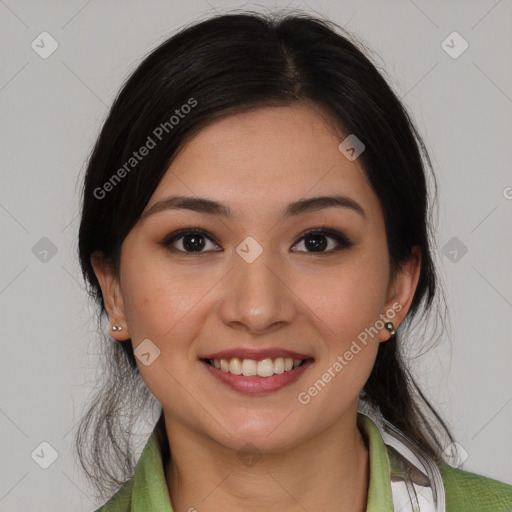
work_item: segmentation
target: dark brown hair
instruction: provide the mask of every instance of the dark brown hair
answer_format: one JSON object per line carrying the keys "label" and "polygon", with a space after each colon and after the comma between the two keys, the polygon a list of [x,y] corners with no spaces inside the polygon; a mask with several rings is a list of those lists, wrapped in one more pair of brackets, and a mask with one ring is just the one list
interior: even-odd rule
{"label": "dark brown hair", "polygon": [[[407,259],[413,246],[419,246],[422,256],[419,282],[407,317],[394,338],[380,345],[374,369],[364,387],[366,399],[380,409],[383,416],[439,461],[443,447],[439,434],[453,440],[446,426],[421,392],[404,363],[403,348],[412,319],[422,322],[440,311],[436,299],[442,291],[432,257],[432,221],[427,182],[431,180],[435,195],[436,183],[428,153],[404,106],[367,55],[370,50],[334,23],[301,13],[280,13],[262,14],[246,12],[216,16],[184,28],[150,53],[127,80],[113,104],[89,159],[83,189],[83,205],[79,236],[79,257],[84,277],[101,315],[105,313],[103,296],[89,259],[94,251],[102,251],[114,270],[118,270],[121,244],[136,223],[176,152],[192,136],[219,116],[267,105],[287,105],[299,102],[313,103],[329,113],[344,133],[356,135],[365,145],[365,151],[359,157],[369,182],[379,198],[383,210],[392,272],[396,272]],[[77,432],[76,443],[81,463],[104,497],[133,476],[132,427],[153,399],[140,377],[130,341],[121,343],[105,339],[102,343],[106,379],[93,398]],[[168,128],[157,145],[119,180],[112,181],[113,176],[164,122]],[[164,452],[168,452],[163,417],[160,413],[157,430]],[[170,117],[185,105],[191,105],[196,102],[177,123],[170,123]],[[420,337],[406,343],[420,346]]]}

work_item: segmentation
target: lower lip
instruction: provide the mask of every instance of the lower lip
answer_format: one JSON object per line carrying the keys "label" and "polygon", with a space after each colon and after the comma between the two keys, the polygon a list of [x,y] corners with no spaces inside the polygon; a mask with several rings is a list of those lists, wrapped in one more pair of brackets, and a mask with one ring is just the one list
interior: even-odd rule
{"label": "lower lip", "polygon": [[313,363],[313,359],[307,359],[302,365],[292,370],[288,371],[268,377],[253,376],[249,377],[241,375],[236,375],[229,372],[225,372],[212,366],[205,361],[201,361],[206,367],[209,372],[216,378],[236,391],[247,394],[264,394],[277,391],[289,385],[298,380],[301,376]]}

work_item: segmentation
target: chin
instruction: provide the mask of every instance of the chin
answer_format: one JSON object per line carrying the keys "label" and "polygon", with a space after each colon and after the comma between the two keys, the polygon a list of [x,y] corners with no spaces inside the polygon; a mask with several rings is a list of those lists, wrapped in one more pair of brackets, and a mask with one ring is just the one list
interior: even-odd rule
{"label": "chin", "polygon": [[286,415],[276,421],[275,416],[272,417],[271,421],[260,419],[261,420],[253,419],[251,421],[235,422],[230,422],[228,431],[221,429],[211,436],[218,442],[227,448],[237,451],[243,450],[252,444],[260,453],[276,453],[281,452],[294,446],[300,442],[300,434],[293,429],[290,429],[290,424],[283,420]]}

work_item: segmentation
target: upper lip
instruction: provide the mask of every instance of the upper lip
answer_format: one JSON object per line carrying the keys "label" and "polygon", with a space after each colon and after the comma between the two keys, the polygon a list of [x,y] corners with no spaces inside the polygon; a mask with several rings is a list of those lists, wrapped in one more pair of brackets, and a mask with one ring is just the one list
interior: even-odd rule
{"label": "upper lip", "polygon": [[274,348],[261,349],[245,348],[239,348],[229,349],[201,356],[200,359],[230,359],[236,357],[243,359],[261,360],[269,358],[276,358],[280,357],[287,358],[300,359],[302,360],[312,358],[312,356],[281,348],[276,347]]}

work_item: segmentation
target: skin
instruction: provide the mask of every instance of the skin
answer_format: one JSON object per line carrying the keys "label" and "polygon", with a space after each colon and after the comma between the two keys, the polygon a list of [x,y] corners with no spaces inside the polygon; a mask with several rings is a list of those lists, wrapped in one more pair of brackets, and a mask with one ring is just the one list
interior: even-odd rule
{"label": "skin", "polygon": [[[141,219],[122,243],[119,281],[98,252],[91,259],[103,292],[111,324],[123,327],[110,335],[122,342],[131,339],[134,348],[148,338],[160,349],[160,354],[149,367],[136,360],[143,380],[163,408],[172,457],[165,470],[173,510],[236,511],[260,510],[275,511],[366,511],[369,476],[368,449],[356,424],[358,398],[374,364],[378,345],[391,337],[384,327],[306,406],[296,396],[310,387],[349,348],[353,340],[397,303],[403,308],[391,320],[398,328],[410,306],[419,277],[420,255],[416,247],[400,273],[390,276],[384,219],[380,203],[369,184],[358,159],[350,162],[337,148],[345,137],[324,112],[310,105],[298,105],[261,108],[219,119],[200,131],[180,150],[145,208],[145,213],[158,201],[172,195],[204,196],[230,206],[236,214],[232,220],[189,210],[165,210]],[[200,355],[241,346],[246,347],[280,347],[312,355],[316,360],[297,382],[266,396],[251,396],[234,391],[210,375],[198,359]],[[366,218],[347,208],[330,207],[279,221],[279,214],[289,203],[303,198],[340,193],[358,202],[366,213]],[[174,253],[159,244],[167,235],[183,227],[200,227],[212,235],[201,253]],[[354,245],[328,254],[339,243],[328,237],[323,239],[328,245],[322,254],[307,248],[302,237],[306,229],[331,226],[347,236]],[[249,264],[234,250],[249,235],[264,249],[256,260]],[[236,455],[247,442],[256,446],[261,457],[255,465],[247,466]],[[182,238],[173,243],[177,249],[185,250]]]}

